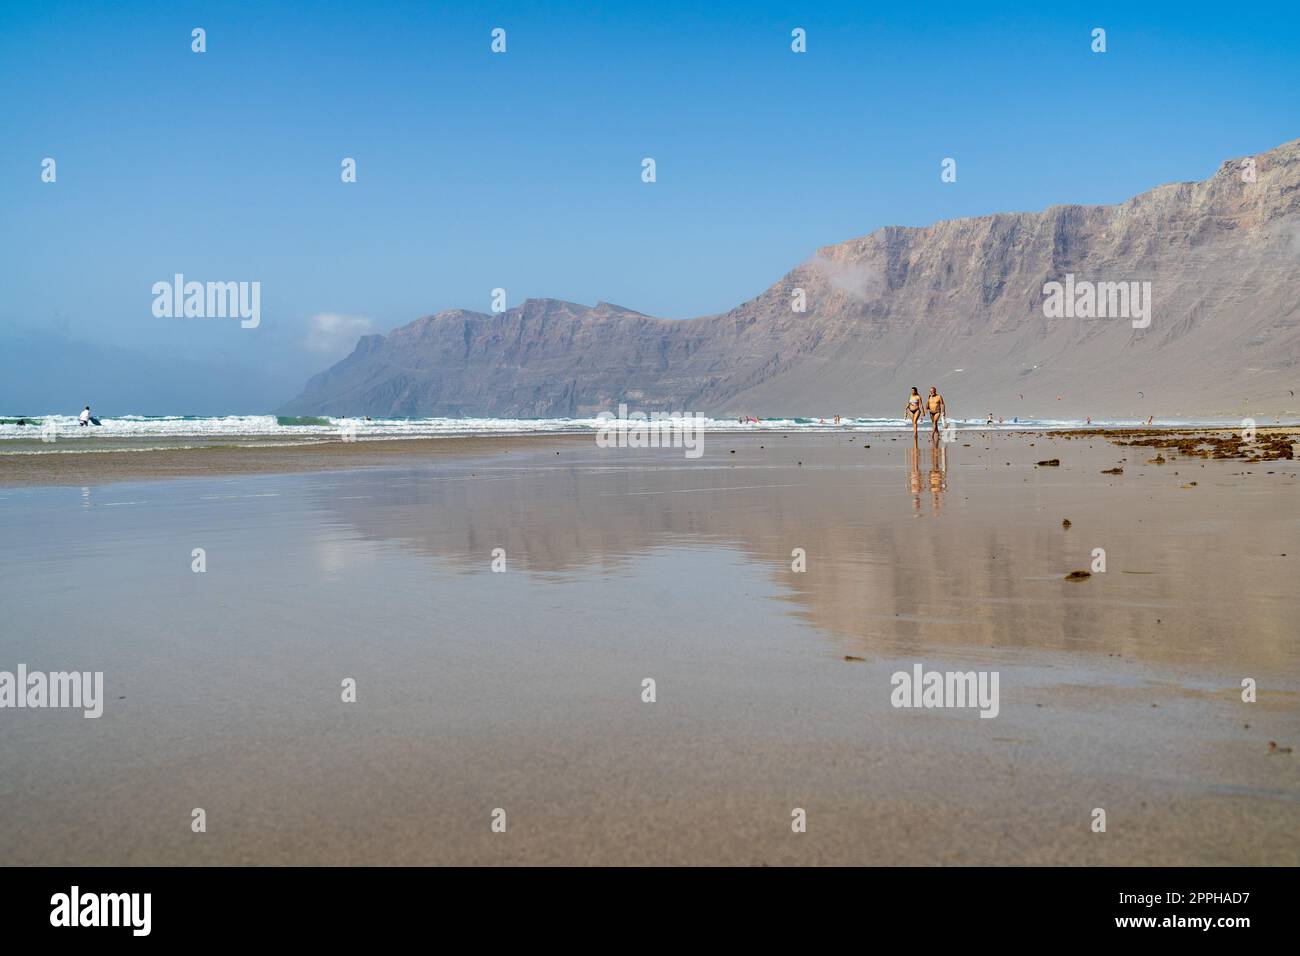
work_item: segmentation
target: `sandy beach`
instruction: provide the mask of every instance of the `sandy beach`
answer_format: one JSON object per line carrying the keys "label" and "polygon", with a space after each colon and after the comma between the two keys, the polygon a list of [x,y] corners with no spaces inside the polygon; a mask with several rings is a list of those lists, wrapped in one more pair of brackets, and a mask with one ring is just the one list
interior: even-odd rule
{"label": "sandy beach", "polygon": [[538,448],[542,443],[591,442],[590,435],[532,435],[520,437],[472,436],[349,442],[338,440],[283,442],[247,439],[191,446],[170,447],[154,439],[120,443],[110,450],[68,448],[50,452],[36,440],[12,443],[16,453],[0,454],[0,487],[19,485],[78,485],[170,478],[194,478],[287,473],[393,466],[416,459],[446,459],[466,456],[499,454]]}
{"label": "sandy beach", "polygon": [[[676,450],[597,449],[590,435],[3,456],[0,460],[0,570],[7,584],[0,666],[104,671],[104,716],[49,709],[9,713],[0,728],[0,858],[11,864],[1191,864],[1300,864],[1300,591],[1300,479],[1295,461],[1240,448],[1220,459],[1156,435],[970,431],[937,446],[896,434],[708,434],[700,460]],[[1000,708],[992,720],[970,710],[893,707],[890,676],[917,666],[1000,674]],[[1102,548],[1106,569],[1076,581],[1066,575],[1093,567]],[[206,811],[207,832],[191,832],[193,809]],[[807,833],[791,832],[794,809],[806,811]],[[340,699],[344,679],[356,680],[356,703]],[[1245,678],[1257,683],[1257,701],[1241,700]],[[1095,809],[1106,810],[1106,832],[1092,832]],[[491,830],[496,809],[505,810],[506,833]]]}

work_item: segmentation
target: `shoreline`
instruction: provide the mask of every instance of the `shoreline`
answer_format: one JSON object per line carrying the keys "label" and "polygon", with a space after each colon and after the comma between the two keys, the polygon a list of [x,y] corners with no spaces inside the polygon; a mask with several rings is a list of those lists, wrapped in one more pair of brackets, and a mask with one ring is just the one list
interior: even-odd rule
{"label": "shoreline", "polygon": [[[456,457],[490,456],[593,443],[592,432],[526,433],[506,436],[449,435],[436,437],[311,441],[190,446],[98,449],[51,452],[0,452],[0,487],[48,487],[98,485],[123,482],[268,474],[285,474],[396,466]],[[1290,459],[1292,445],[1300,441],[1300,428],[1274,425],[1257,427],[1258,441],[1251,447],[1269,452],[1265,457],[1244,457],[1242,441],[1230,438],[1241,428],[1221,427],[1184,427],[1086,428],[1020,430],[989,428],[963,429],[954,444],[961,445],[961,438],[988,437],[1064,439],[1102,438],[1115,444],[1187,449],[1190,441],[1211,446],[1202,456],[1247,461]],[[839,429],[812,432],[709,429],[706,433],[715,437],[777,440],[793,435],[802,440],[872,437],[878,440],[906,440],[906,431]],[[919,434],[923,444],[929,439],[924,428]]]}
{"label": "shoreline", "polygon": [[205,478],[268,474],[287,474],[400,465],[418,460],[503,454],[520,449],[520,441],[529,441],[530,449],[591,439],[589,435],[545,435],[504,437],[459,436],[347,442],[341,440],[260,445],[209,445],[194,447],[93,450],[42,454],[0,454],[0,487],[69,486],[183,478]]}

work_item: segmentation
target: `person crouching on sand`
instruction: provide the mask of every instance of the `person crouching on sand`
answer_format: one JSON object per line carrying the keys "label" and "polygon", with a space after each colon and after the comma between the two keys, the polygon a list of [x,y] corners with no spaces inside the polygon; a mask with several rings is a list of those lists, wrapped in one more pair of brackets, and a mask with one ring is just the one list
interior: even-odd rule
{"label": "person crouching on sand", "polygon": [[913,385],[906,409],[906,414],[913,424],[914,432],[914,438],[917,438],[917,431],[922,411],[922,399],[916,387]]}
{"label": "person crouching on sand", "polygon": [[937,436],[939,432],[939,421],[941,416],[946,418],[946,407],[942,395],[937,392],[937,387],[931,386],[927,401],[927,407],[932,422],[933,432]]}

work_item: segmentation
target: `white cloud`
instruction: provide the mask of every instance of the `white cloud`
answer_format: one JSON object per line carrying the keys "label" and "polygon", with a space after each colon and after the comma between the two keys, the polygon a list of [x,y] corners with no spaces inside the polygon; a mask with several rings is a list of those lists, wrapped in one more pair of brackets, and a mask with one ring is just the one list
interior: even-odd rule
{"label": "white cloud", "polygon": [[340,356],[351,351],[360,337],[373,332],[373,321],[367,317],[343,315],[332,313],[317,313],[308,319],[309,330],[304,344],[308,350],[318,354],[333,356]]}
{"label": "white cloud", "polygon": [[886,288],[884,277],[879,269],[871,265],[830,259],[819,254],[814,256],[806,263],[811,269],[820,274],[836,289],[858,299],[867,299],[881,294]]}

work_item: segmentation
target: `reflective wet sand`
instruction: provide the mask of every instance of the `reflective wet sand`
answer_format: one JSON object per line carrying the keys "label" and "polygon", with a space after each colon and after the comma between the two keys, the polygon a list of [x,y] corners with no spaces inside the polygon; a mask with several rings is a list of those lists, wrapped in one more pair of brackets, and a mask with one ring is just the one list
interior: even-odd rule
{"label": "reflective wet sand", "polygon": [[[362,469],[67,487],[0,488],[5,593],[0,668],[104,670],[107,704],[99,721],[68,711],[0,710],[0,857],[11,863],[1045,863],[1188,864],[1300,862],[1300,774],[1292,748],[1300,738],[1299,483],[1294,462],[1147,461],[1145,450],[1095,441],[967,434],[951,446],[882,435],[708,436],[703,459],[688,462],[679,451],[597,449],[591,441],[525,440],[471,454],[411,456]],[[894,709],[890,676],[919,662],[927,669],[998,671],[1001,709],[993,720],[968,709]],[[1093,566],[1102,548],[1106,570],[1077,583],[1063,576]],[[807,833],[790,832],[793,809],[807,810]],[[206,810],[207,833],[191,833],[191,810]],[[357,703],[341,702],[342,679],[356,679]],[[1258,701],[1241,701],[1242,679],[1257,681]],[[192,549],[204,548],[208,570],[192,572]],[[1106,810],[1107,832],[1091,831],[1094,808]],[[506,833],[491,832],[494,809],[506,811]],[[654,679],[657,701],[642,702],[644,679]],[[495,548],[504,549],[505,573],[491,571]],[[1100,474],[1125,458],[1123,477]]]}

